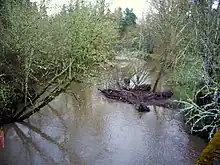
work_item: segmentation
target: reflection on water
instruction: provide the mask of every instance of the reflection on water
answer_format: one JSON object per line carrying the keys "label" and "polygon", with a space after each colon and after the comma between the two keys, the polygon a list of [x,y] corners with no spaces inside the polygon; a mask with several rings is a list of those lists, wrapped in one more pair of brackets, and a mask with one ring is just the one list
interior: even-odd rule
{"label": "reflection on water", "polygon": [[[20,123],[12,124],[5,127],[5,148],[0,150],[0,158],[1,164],[16,165],[53,165],[57,164],[62,165],[154,165],[193,165],[199,153],[205,144],[202,140],[189,135],[184,131],[184,127],[180,119],[172,117],[174,113],[170,110],[153,106],[151,107],[151,112],[147,113],[137,113],[131,105],[108,100],[99,94],[97,90],[97,86],[110,86],[117,81],[118,77],[113,68],[112,71],[101,75],[102,82],[98,81],[94,86],[89,86],[85,84],[77,84],[73,83],[69,88],[68,92],[59,96],[39,113],[34,115],[27,121]],[[126,74],[120,69],[121,75]],[[76,97],[72,96],[71,92],[75,93]]]}

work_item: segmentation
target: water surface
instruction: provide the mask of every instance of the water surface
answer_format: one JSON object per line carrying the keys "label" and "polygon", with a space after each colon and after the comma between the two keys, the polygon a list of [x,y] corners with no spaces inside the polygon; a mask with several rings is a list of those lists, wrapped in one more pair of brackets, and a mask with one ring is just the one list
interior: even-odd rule
{"label": "water surface", "polygon": [[[98,79],[93,85],[72,83],[67,92],[60,95],[52,102],[38,113],[34,115],[28,120],[22,123],[17,123],[6,126],[5,148],[0,150],[0,165],[103,165],[191,165],[195,164],[196,158],[205,145],[204,141],[196,137],[187,134],[179,116],[175,116],[175,112],[172,110],[151,106],[151,111],[148,113],[139,113],[135,111],[133,106],[131,105],[109,100],[104,97],[97,91],[97,87],[113,87],[118,78],[132,75],[135,69],[131,67],[130,63],[123,61],[123,65],[119,64],[117,68],[112,69],[99,74]],[[155,78],[154,70],[150,77],[147,81],[153,81]],[[164,88],[165,81],[159,84],[159,88]],[[147,68],[152,69],[152,65],[148,64]]]}

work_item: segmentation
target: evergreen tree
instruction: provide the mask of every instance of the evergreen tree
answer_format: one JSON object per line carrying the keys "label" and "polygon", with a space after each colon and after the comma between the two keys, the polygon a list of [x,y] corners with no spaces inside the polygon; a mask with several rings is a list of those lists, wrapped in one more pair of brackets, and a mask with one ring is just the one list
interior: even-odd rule
{"label": "evergreen tree", "polygon": [[127,7],[123,13],[123,15],[120,21],[119,29],[120,31],[120,33],[122,36],[125,31],[126,33],[126,29],[129,27],[134,27],[136,24],[137,16],[134,14],[133,9],[129,9]]}

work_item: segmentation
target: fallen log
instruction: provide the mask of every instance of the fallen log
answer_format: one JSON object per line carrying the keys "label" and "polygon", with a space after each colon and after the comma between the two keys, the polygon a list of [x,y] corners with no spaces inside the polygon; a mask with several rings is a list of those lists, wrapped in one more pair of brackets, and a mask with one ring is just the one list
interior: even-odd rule
{"label": "fallen log", "polygon": [[131,104],[135,104],[138,101],[135,101],[139,99],[136,97],[138,97],[135,93],[128,91],[124,90],[108,89],[102,89],[98,88],[99,91],[105,95],[106,98],[107,96],[107,98],[120,101]]}
{"label": "fallen log", "polygon": [[130,90],[137,91],[150,92],[151,90],[151,84],[144,84],[140,85],[136,85],[133,89]]}
{"label": "fallen log", "polygon": [[141,111],[149,111],[149,109],[147,106],[151,105],[160,106],[167,108],[174,108],[173,104],[169,99],[172,97],[173,93],[169,90],[164,90],[166,91],[151,93],[153,92],[146,92],[146,90],[141,90],[127,89],[123,88],[119,89],[99,89],[101,88],[97,89],[106,97],[113,100],[120,101],[131,104],[135,105],[136,110]]}

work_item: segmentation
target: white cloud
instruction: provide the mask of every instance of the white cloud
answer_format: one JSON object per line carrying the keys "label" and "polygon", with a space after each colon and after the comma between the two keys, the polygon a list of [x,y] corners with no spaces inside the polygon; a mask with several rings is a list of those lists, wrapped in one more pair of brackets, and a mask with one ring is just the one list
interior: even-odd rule
{"label": "white cloud", "polygon": [[110,7],[111,10],[114,10],[114,8],[118,8],[119,6],[124,10],[126,8],[133,8],[134,13],[140,18],[142,15],[142,13],[146,12],[146,11],[148,7],[147,2],[146,4],[146,0],[111,0],[112,2],[112,3]]}
{"label": "white cloud", "polygon": [[[148,8],[149,5],[147,4],[146,0],[107,0],[108,3],[110,3],[110,10],[113,11],[115,10],[113,9],[120,7],[124,10],[126,8],[133,8],[134,13],[136,14],[138,18],[140,18],[142,17],[142,13],[145,13]],[[50,8],[51,8],[48,12],[48,14],[50,14],[58,12],[61,5],[66,4],[70,1],[68,0],[51,0],[51,4]],[[40,0],[32,0],[30,1],[40,2]]]}
{"label": "white cloud", "polygon": [[219,1],[218,3],[218,0],[214,1],[214,2],[212,6],[213,9],[217,9]]}

